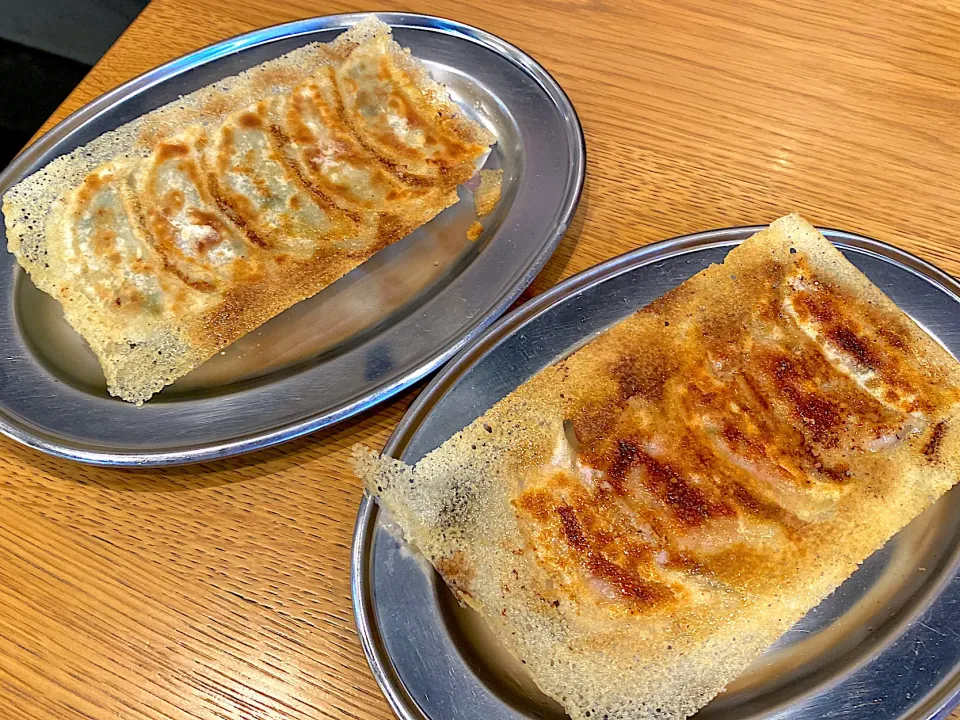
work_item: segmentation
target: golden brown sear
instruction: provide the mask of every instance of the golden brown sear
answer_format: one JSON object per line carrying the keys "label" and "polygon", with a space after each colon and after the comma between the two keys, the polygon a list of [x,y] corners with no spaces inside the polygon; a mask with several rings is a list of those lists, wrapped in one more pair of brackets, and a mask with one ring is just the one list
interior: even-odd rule
{"label": "golden brown sear", "polygon": [[[495,137],[465,116],[415,59],[393,41],[388,26],[368,18],[330,43],[294,51],[311,63],[304,69],[280,59],[198,92],[193,105],[158,110],[136,121],[146,126],[135,144],[71,184],[65,183],[93,152],[80,149],[15,187],[3,198],[11,249],[37,285],[63,303],[67,320],[87,339],[103,367],[110,393],[139,404],[235,340],[293,304],[312,295],[458,201],[457,185],[470,178]],[[48,175],[67,184],[50,206],[35,198],[48,194]],[[184,122],[189,107],[200,107],[195,123]],[[104,135],[92,147],[114,147]],[[156,113],[156,131],[147,132]]]}
{"label": "golden brown sear", "polygon": [[608,360],[592,393],[570,409],[563,441],[570,443],[573,460],[566,468],[535,468],[515,502],[539,562],[548,564],[565,579],[568,596],[618,602],[634,613],[683,597],[683,577],[693,572],[742,590],[756,590],[779,579],[770,573],[771,537],[781,546],[800,546],[806,526],[833,512],[855,475],[851,465],[912,439],[925,439],[929,457],[946,430],[946,421],[930,422],[936,411],[960,400],[947,368],[930,364],[911,347],[908,320],[882,312],[868,300],[847,296],[839,286],[800,257],[787,266],[773,261],[736,279],[754,289],[727,312],[711,312],[709,324],[702,321],[698,307],[691,316],[683,287],[643,310],[633,322],[636,341]]}
{"label": "golden brown sear", "polygon": [[722,264],[708,268],[556,364],[540,372],[412,468],[358,449],[356,470],[412,543],[434,564],[461,601],[478,610],[499,638],[528,667],[535,682],[576,718],[680,720],[706,704],[800,618],[841,584],[864,560],[960,479],[960,364],[877,289],[807,222],[788,215],[732,250]]}

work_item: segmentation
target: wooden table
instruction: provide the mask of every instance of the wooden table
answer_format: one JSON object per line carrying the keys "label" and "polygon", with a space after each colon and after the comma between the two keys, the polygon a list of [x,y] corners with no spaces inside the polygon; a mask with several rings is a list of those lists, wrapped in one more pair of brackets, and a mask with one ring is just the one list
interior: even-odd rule
{"label": "wooden table", "polygon": [[[195,48],[253,28],[307,16],[365,9],[401,9],[443,15],[482,27],[526,49],[554,74],[579,110],[587,138],[589,159],[585,192],[570,231],[525,298],[599,261],[652,241],[714,227],[764,222],[793,209],[817,223],[856,231],[905,247],[954,274],[960,273],[960,162],[960,12],[944,0],[815,2],[659,0],[633,4],[611,0],[489,0],[474,5],[460,0],[410,0],[399,6],[349,0],[154,0],[46,125],[141,71]],[[413,397],[413,392],[375,411],[290,444],[239,459],[186,468],[142,471],[100,469],[54,460],[0,438],[0,718],[390,718],[355,636],[350,603],[348,550],[361,487],[347,468],[348,448],[357,441],[381,446]]]}

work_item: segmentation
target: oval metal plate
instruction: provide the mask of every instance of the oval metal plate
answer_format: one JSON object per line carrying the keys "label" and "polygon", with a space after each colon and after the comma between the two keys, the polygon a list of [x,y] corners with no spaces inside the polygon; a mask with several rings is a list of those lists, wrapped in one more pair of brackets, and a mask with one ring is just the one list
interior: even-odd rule
{"label": "oval metal plate", "polygon": [[[960,491],[957,487],[870,557],[846,583],[811,612],[720,696],[694,716],[700,720],[807,720],[815,718],[926,720],[947,717],[960,681],[960,524]],[[352,587],[357,628],[373,672],[394,710],[403,720],[565,718],[559,706],[538,692],[514,660],[505,656],[472,610],[461,609],[441,579],[382,526],[375,503],[366,495],[360,508],[353,546]],[[728,250],[761,228],[749,227],[707,232],[652,245],[606,262],[565,281],[507,316],[480,336],[436,377],[408,411],[384,449],[387,454],[413,464],[533,375],[712,263],[721,261]],[[856,266],[955,355],[960,355],[960,284],[937,269],[894,247],[846,232],[822,230]]]}
{"label": "oval metal plate", "polygon": [[[393,29],[396,40],[424,62],[470,116],[495,130],[499,136],[485,167],[504,169],[503,198],[494,213],[483,218],[484,232],[474,243],[466,238],[466,229],[475,218],[471,190],[461,187],[461,202],[329,287],[273,319],[138,408],[108,396],[98,363],[86,344],[65,322],[58,303],[35,288],[10,253],[0,253],[0,343],[5,355],[0,381],[0,430],[19,441],[53,454],[93,463],[115,465],[177,464],[228,456],[282,442],[343,419],[389,397],[436,369],[510,306],[545,263],[573,217],[583,185],[585,158],[583,135],[576,113],[563,91],[539,64],[515,47],[486,32],[458,23],[422,15],[377,13]],[[133,80],[77,111],[21,154],[0,177],[0,193],[56,157],[181,95],[312,42],[327,42],[364,16],[356,14],[309,19],[251,32],[184,56]]]}

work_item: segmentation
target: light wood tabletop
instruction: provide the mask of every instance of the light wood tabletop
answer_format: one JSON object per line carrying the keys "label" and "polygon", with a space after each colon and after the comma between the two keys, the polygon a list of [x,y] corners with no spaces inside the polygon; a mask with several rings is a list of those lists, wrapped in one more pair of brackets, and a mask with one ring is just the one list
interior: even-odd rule
{"label": "light wood tabletop", "polygon": [[[534,55],[569,93],[584,125],[589,155],[585,192],[571,229],[525,298],[590,265],[653,241],[716,227],[760,223],[795,209],[815,223],[859,232],[906,248],[953,274],[960,273],[960,162],[960,10],[943,0],[892,1],[650,0],[634,3],[605,0],[430,0],[408,0],[400,5],[345,0],[154,0],[58,111],[49,124],[132,76],[198,47],[254,28],[303,17],[359,10],[406,10],[447,16],[489,30]],[[349,588],[349,548],[361,487],[347,467],[349,447],[357,441],[382,447],[415,391],[355,419],[283,446],[229,461],[175,469],[115,471],[59,461],[0,438],[0,718],[387,718],[392,716],[367,667],[354,629]]]}

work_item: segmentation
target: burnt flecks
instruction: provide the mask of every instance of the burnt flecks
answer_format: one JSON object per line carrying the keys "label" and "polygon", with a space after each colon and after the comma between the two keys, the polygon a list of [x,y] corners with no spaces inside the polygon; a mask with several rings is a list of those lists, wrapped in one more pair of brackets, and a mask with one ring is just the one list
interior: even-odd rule
{"label": "burnt flecks", "polygon": [[829,331],[828,336],[831,341],[854,358],[859,365],[873,369],[877,367],[877,362],[873,353],[867,346],[862,339],[849,329],[845,327],[837,327]]}
{"label": "burnt flecks", "polygon": [[612,585],[620,595],[643,605],[652,605],[669,599],[673,593],[664,585],[642,578],[634,571],[620,566],[606,558],[600,550],[605,541],[603,538],[590,536],[584,529],[577,517],[575,509],[568,505],[561,505],[556,508],[564,535],[569,544],[580,556],[580,562],[590,573]]}
{"label": "burnt flecks", "polygon": [[587,561],[587,568],[596,576],[604,579],[612,584],[622,596],[632,599],[646,605],[651,605],[667,599],[673,595],[668,588],[662,584],[645,580],[613,563],[598,554],[592,554]]}
{"label": "burnt flecks", "polygon": [[839,303],[837,298],[827,294],[828,286],[822,284],[821,291],[815,294],[807,292],[798,292],[794,299],[795,306],[804,311],[822,327],[826,336],[830,341],[852,357],[861,366],[874,369],[880,364],[879,359],[864,339],[850,326],[849,321]]}
{"label": "burnt flecks", "polygon": [[693,485],[671,466],[654,458],[632,441],[621,439],[617,443],[608,471],[607,479],[618,493],[627,494],[626,477],[632,468],[641,468],[640,481],[644,487],[672,509],[678,520],[685,525],[698,525],[713,517],[733,515],[734,511],[723,503],[712,500],[700,489]]}
{"label": "burnt flecks", "polygon": [[799,391],[793,387],[788,385],[783,388],[784,394],[793,404],[797,413],[805,425],[809,428],[814,441],[828,448],[836,447],[839,443],[839,436],[836,431],[844,424],[844,414],[840,405],[830,399],[825,395]]}
{"label": "burnt flecks", "polygon": [[927,458],[932,460],[938,457],[940,448],[947,429],[947,424],[943,421],[939,421],[934,427],[928,440],[923,449],[923,453]]}
{"label": "burnt flecks", "polygon": [[887,342],[887,344],[896,349],[904,349],[906,346],[904,339],[890,328],[882,327],[877,329],[877,335]]}
{"label": "burnt flecks", "polygon": [[619,494],[626,494],[625,480],[627,473],[639,464],[639,449],[632,441],[621,439],[617,443],[615,451],[607,473],[607,480]]}
{"label": "burnt flecks", "polygon": [[567,540],[572,547],[580,551],[587,551],[589,548],[589,543],[572,507],[565,505],[561,505],[556,508],[557,512],[560,517],[562,529]]}
{"label": "burnt flecks", "polygon": [[846,412],[842,405],[830,397],[826,392],[814,389],[817,384],[811,381],[830,376],[828,364],[823,358],[818,358],[815,364],[813,357],[808,356],[801,362],[796,362],[790,357],[784,354],[777,353],[768,362],[769,373],[775,380],[781,396],[789,402],[795,415],[799,417],[810,434],[812,440],[826,447],[836,447],[840,441],[837,430],[844,425]]}

